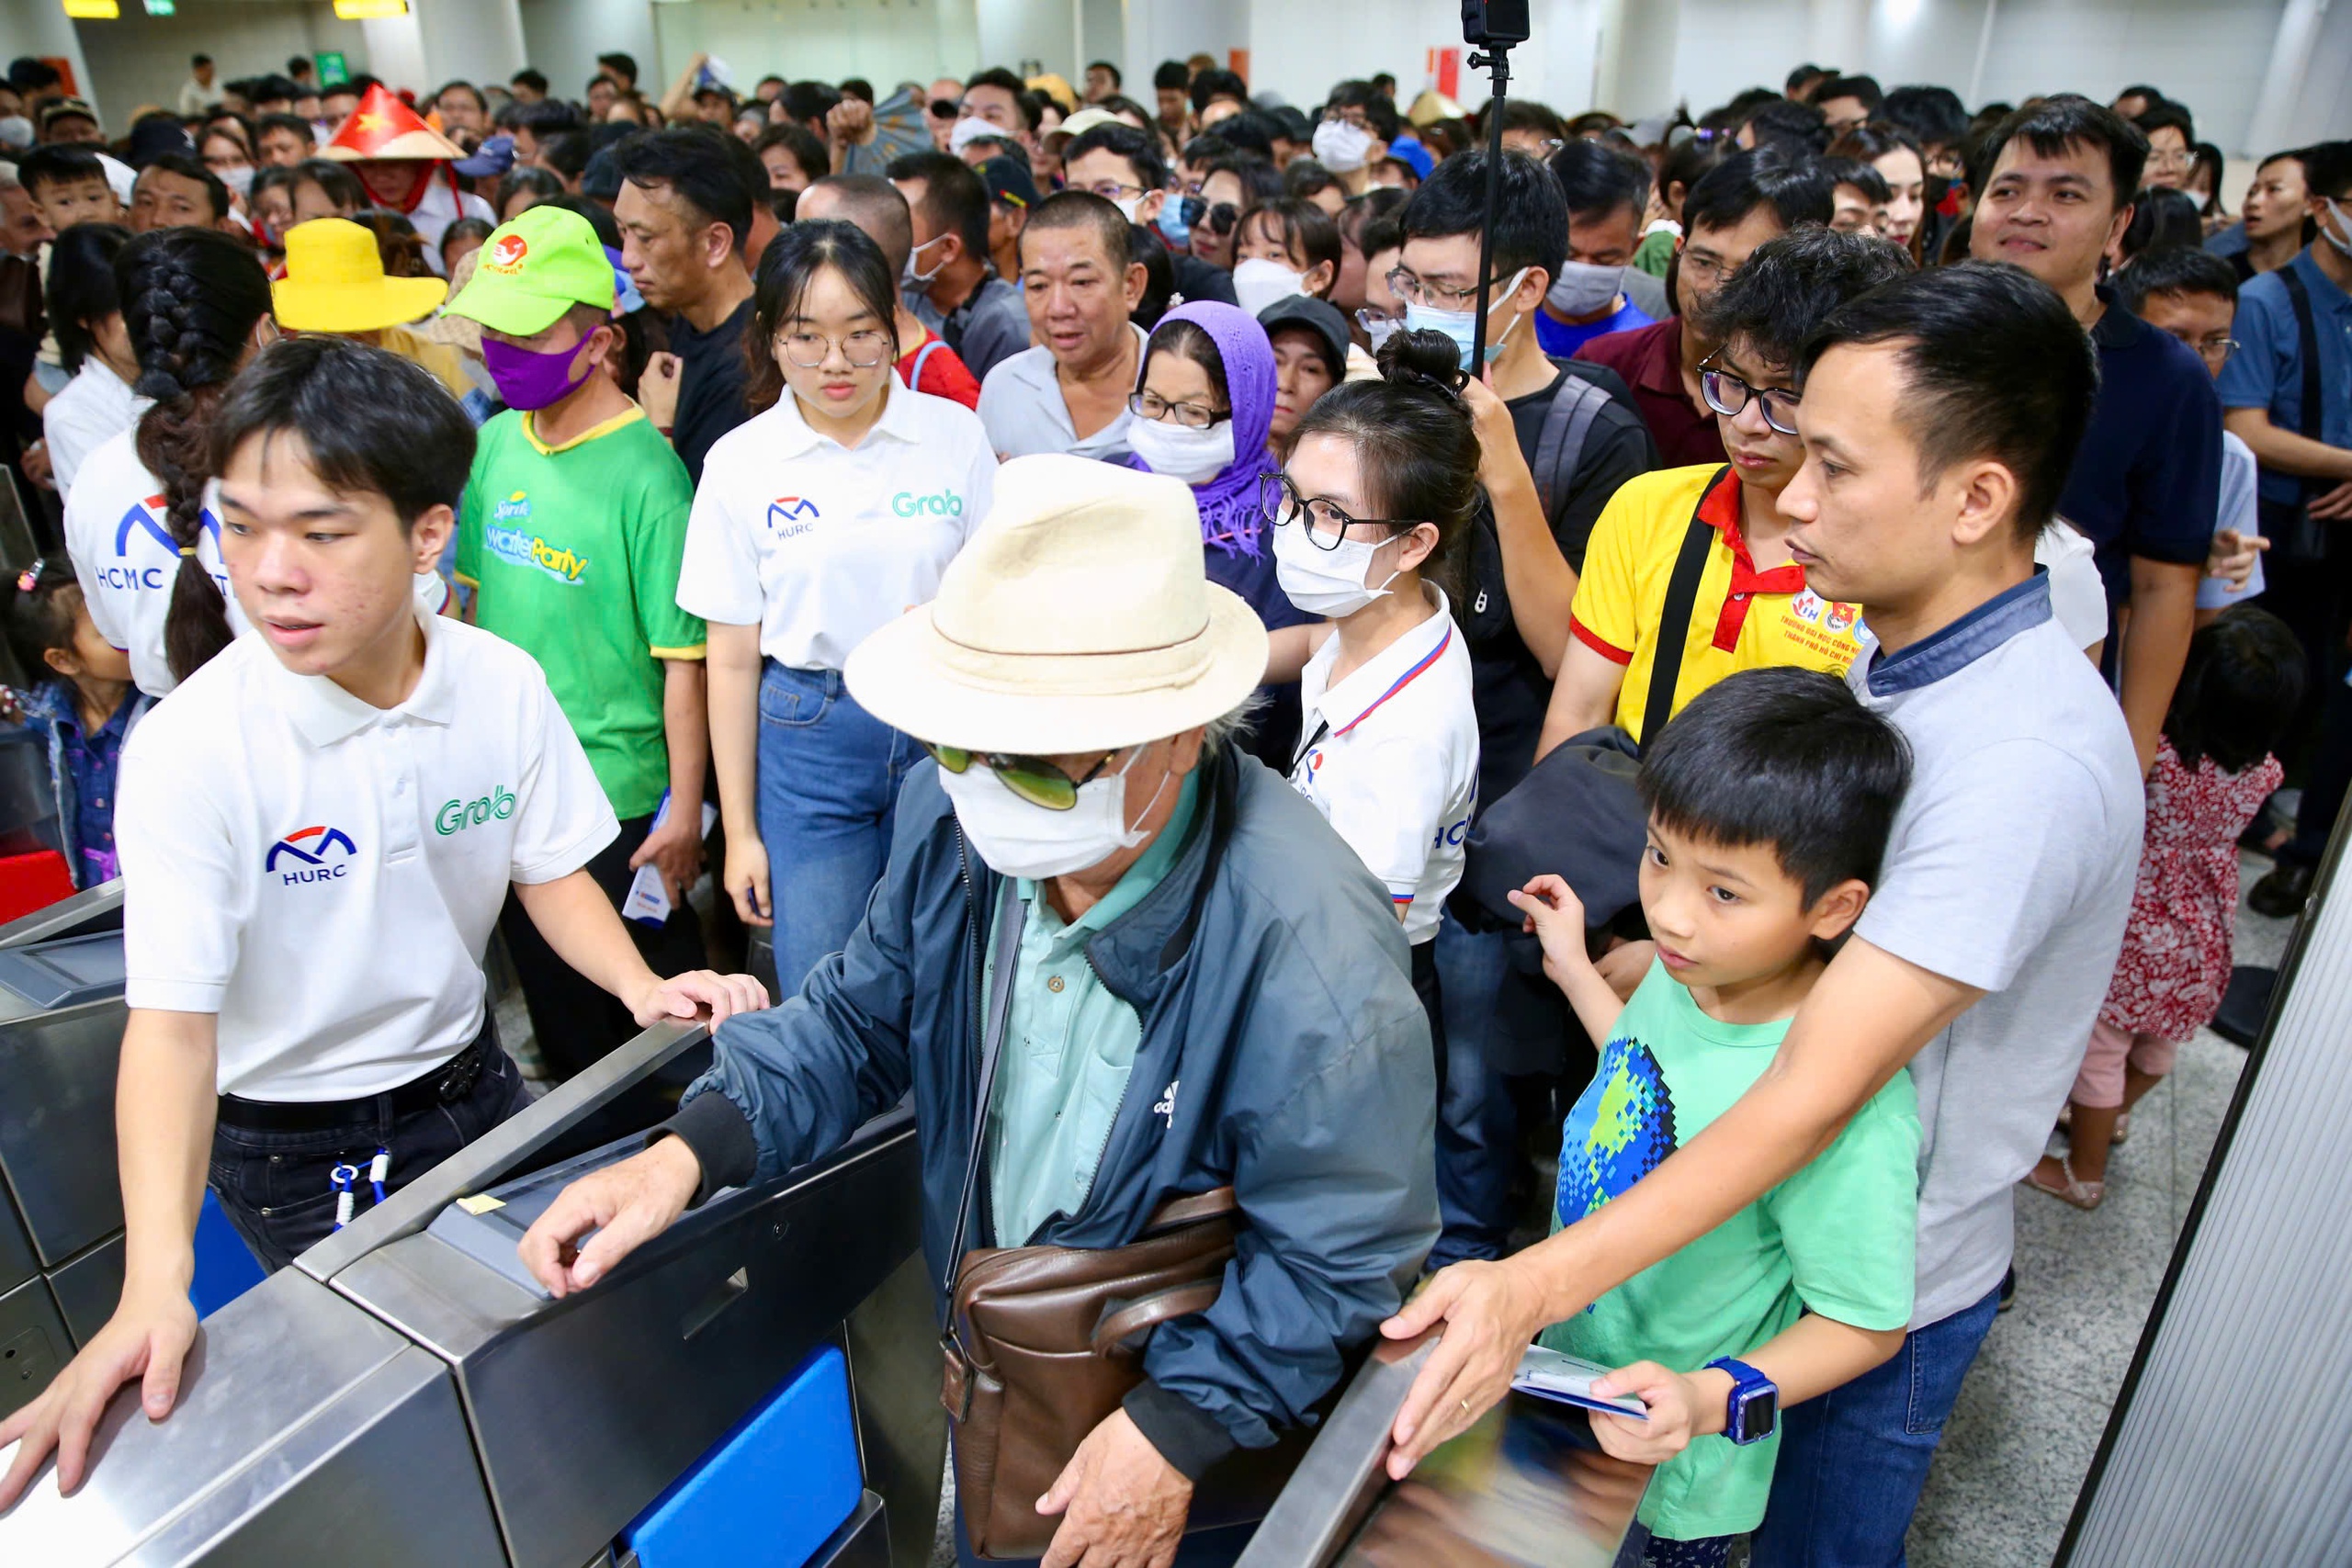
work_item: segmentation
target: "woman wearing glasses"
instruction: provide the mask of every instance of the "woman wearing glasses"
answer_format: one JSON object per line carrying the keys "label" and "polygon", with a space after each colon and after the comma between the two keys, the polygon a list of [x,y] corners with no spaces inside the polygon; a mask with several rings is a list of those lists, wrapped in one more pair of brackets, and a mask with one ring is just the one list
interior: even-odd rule
{"label": "woman wearing glasses", "polygon": [[1461,378],[1453,340],[1439,332],[1401,332],[1382,347],[1382,379],[1350,382],[1327,395],[1304,415],[1287,468],[1260,485],[1281,588],[1294,604],[1329,622],[1300,680],[1303,739],[1294,752],[1289,777],[1385,886],[1412,951],[1412,978],[1436,1032],[1441,1030],[1433,947],[1443,903],[1462,876],[1464,841],[1476,798],[1480,748],[1469,651],[1442,583],[1456,576],[1479,493],[1480,446],[1470,413],[1453,385]]}
{"label": "woman wearing glasses", "polygon": [[[1241,596],[1270,630],[1306,624],[1315,617],[1293,605],[1277,583],[1260,495],[1260,479],[1277,468],[1266,447],[1278,392],[1276,357],[1266,331],[1252,316],[1234,306],[1204,301],[1180,306],[1164,316],[1147,343],[1138,389],[1131,397],[1127,441],[1135,468],[1181,479],[1191,486],[1199,510],[1209,580]],[[1288,691],[1277,688],[1248,749],[1274,767],[1287,766],[1296,715]]]}
{"label": "woman wearing glasses", "polygon": [[942,572],[989,510],[996,461],[978,417],[960,404],[911,390],[897,378],[893,277],[874,241],[847,222],[791,225],[763,258],[755,282],[752,343],[763,345],[748,390],[755,415],[713,446],[694,503],[677,590],[678,604],[708,622],[709,730],[727,840],[723,884],[747,924],[773,925],[777,979],[787,993],[854,929],[887,859],[897,790],[922,748],[867,715],[842,687],[842,663],[865,636],[936,593]]}

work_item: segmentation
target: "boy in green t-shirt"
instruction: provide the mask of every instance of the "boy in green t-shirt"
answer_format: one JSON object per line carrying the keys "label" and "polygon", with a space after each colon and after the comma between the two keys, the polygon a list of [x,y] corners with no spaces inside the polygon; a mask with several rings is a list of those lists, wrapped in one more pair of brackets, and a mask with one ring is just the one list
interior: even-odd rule
{"label": "boy in green t-shirt", "polygon": [[[613,377],[620,349],[615,265],[585,218],[546,205],[523,213],[491,234],[471,279],[446,309],[481,323],[485,362],[508,409],[482,427],[459,512],[457,572],[476,588],[475,623],[536,657],[622,825],[619,838],[587,868],[618,905],[639,867],[656,866],[672,900],[667,920],[628,922],[649,963],[666,971],[701,967],[705,950],[699,925],[684,897],[703,864],[701,807],[707,740],[704,622],[676,606],[675,591],[693,496],[684,464]],[[559,1077],[575,1075],[636,1032],[633,1020],[578,977],[511,903],[502,920],[542,1054]]]}
{"label": "boy in green t-shirt", "polygon": [[[1543,943],[1545,967],[1602,1050],[1599,1068],[1565,1123],[1554,1226],[1574,1223],[1624,1191],[1745,1094],[1768,1069],[1794,1014],[1867,901],[1910,770],[1903,739],[1831,676],[1791,668],[1735,673],[1699,695],[1645,750],[1639,784],[1651,812],[1639,894],[1659,957],[1629,1001],[1622,1002],[1589,959],[1583,908],[1561,877],[1540,875],[1512,897]],[[1912,1307],[1919,1125],[1909,1076],[1898,1073],[1811,1164],[1713,1231],[1541,1335],[1544,1346],[1620,1370],[1593,1384],[1595,1394],[1638,1396],[1649,1418],[1594,1415],[1594,1436],[1611,1454],[1659,1465],[1638,1513],[1653,1539],[1645,1562],[1710,1565],[1725,1562],[1732,1539],[1761,1522],[1773,1475],[1776,1407],[1816,1397],[1882,1363],[1900,1348]]]}

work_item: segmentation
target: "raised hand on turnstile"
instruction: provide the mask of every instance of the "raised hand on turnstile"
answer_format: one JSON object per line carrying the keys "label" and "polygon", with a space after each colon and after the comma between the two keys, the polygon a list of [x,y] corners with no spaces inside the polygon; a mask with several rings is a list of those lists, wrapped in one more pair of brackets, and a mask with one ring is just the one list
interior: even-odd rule
{"label": "raised hand on turnstile", "polygon": [[588,1174],[564,1189],[520,1240],[518,1254],[534,1277],[558,1299],[594,1284],[635,1248],[666,1230],[691,1202],[701,1180],[701,1164],[682,1138],[662,1137],[642,1153]]}

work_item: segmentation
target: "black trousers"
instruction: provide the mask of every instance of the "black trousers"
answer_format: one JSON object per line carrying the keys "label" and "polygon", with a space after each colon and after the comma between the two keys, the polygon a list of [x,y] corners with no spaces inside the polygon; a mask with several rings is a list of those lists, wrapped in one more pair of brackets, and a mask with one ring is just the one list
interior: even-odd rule
{"label": "black trousers", "polygon": [[[626,1005],[567,964],[545,942],[516,897],[511,891],[499,922],[523,989],[539,1055],[559,1082],[577,1075],[640,1032]],[[659,931],[625,919],[639,951],[655,973],[664,976],[706,966],[706,946],[695,910],[680,902]],[[635,874],[628,863],[650,831],[650,816],[624,821],[616,839],[586,865],[589,874],[618,908]]]}
{"label": "black trousers", "polygon": [[208,1179],[227,1216],[266,1269],[276,1271],[334,1229],[337,1194],[331,1179],[337,1165],[356,1166],[355,1215],[373,1205],[367,1171],[379,1147],[389,1149],[388,1196],[531,1103],[519,1069],[498,1043],[494,1021],[486,1010],[481,1034],[484,1062],[469,1090],[452,1101],[395,1115],[390,1092],[354,1105],[351,1115],[328,1126],[300,1131],[261,1130],[233,1124],[234,1103],[226,1103],[216,1125]]}

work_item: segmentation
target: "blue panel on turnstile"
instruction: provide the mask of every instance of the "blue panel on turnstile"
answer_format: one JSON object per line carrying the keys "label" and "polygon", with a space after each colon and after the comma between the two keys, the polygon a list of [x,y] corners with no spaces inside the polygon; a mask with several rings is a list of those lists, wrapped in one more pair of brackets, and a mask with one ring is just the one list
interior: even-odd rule
{"label": "blue panel on turnstile", "polygon": [[622,1536],[645,1568],[800,1568],[855,1509],[863,1493],[844,1359],[840,1350],[830,1346],[814,1353],[789,1379],[648,1507]]}
{"label": "blue panel on turnstile", "polygon": [[195,1270],[189,1295],[201,1320],[262,1282],[265,1272],[220,1205],[209,1186],[205,1190],[194,1238]]}

